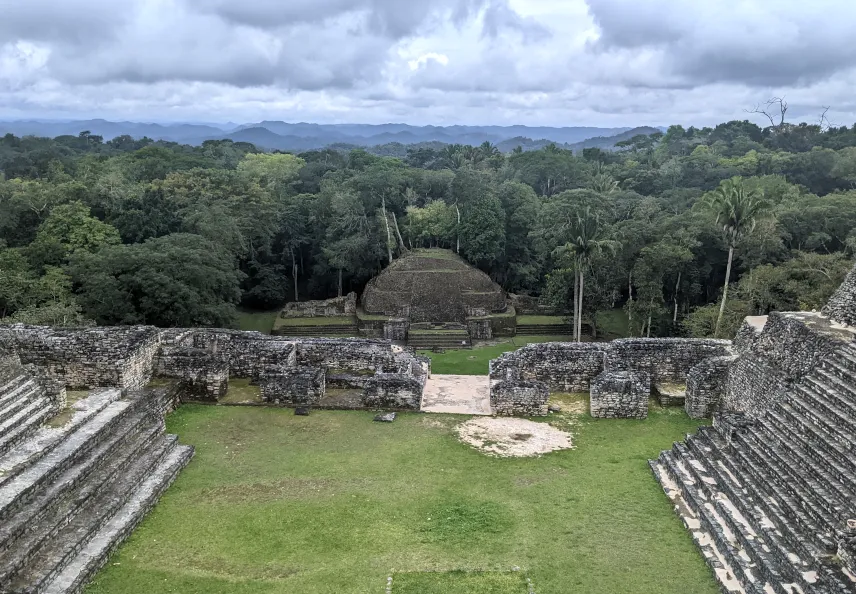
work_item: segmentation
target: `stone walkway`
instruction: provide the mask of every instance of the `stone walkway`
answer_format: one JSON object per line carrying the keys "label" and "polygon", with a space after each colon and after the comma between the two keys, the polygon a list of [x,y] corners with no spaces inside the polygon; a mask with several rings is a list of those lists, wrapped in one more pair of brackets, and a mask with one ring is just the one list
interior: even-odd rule
{"label": "stone walkway", "polygon": [[489,376],[457,375],[438,375],[434,374],[427,382],[424,389],[421,407],[422,412],[462,414],[475,415],[491,415],[489,393]]}

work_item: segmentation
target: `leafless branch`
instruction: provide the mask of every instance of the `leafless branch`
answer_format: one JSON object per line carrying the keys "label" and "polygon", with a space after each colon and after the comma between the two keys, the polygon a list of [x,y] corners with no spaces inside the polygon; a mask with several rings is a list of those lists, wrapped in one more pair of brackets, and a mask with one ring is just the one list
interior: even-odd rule
{"label": "leafless branch", "polygon": [[[763,115],[770,120],[772,127],[780,127],[784,125],[786,112],[788,111],[789,106],[784,97],[774,97],[765,102],[757,104],[752,110],[743,110],[748,113],[755,113]],[[779,124],[776,123],[776,118],[779,118]]]}

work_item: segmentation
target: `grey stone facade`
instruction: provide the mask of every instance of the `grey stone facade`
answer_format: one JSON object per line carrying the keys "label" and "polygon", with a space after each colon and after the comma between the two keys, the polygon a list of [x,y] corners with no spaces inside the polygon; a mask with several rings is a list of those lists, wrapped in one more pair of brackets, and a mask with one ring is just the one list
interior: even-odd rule
{"label": "grey stone facade", "polygon": [[592,382],[590,392],[590,413],[593,418],[630,418],[643,419],[648,417],[648,406],[651,390],[651,378],[646,372],[628,371],[607,371],[597,376]]}
{"label": "grey stone facade", "polygon": [[501,416],[544,416],[548,414],[547,405],[550,391],[545,383],[535,380],[520,380],[518,381],[498,381],[491,386],[490,395],[490,401],[494,414]]}
{"label": "grey stone facade", "polygon": [[830,299],[822,311],[823,314],[835,322],[851,326],[856,325],[856,265],[849,273],[842,284]]}
{"label": "grey stone facade", "polygon": [[[703,427],[650,462],[652,470],[726,592],[842,594],[856,592],[856,477],[856,328],[847,328],[838,321],[816,313],[772,313],[765,322],[754,320],[738,335],[737,356],[733,361],[711,359],[693,368],[687,383],[697,382],[715,395],[697,399],[699,417],[722,394],[712,427]],[[839,316],[856,294],[856,286],[846,283],[833,300],[832,314]],[[720,372],[709,369],[718,366],[729,369],[723,390]]]}
{"label": "grey stone facade", "polygon": [[[493,386],[497,382],[516,382],[533,380],[544,383],[551,392],[586,392],[590,390],[593,380],[605,371],[631,371],[649,378],[649,382],[682,384],[686,382],[691,369],[707,359],[733,355],[731,341],[700,339],[668,339],[624,339],[603,343],[554,343],[532,344],[512,352],[506,353],[490,362],[490,378]],[[722,373],[723,382],[726,369],[720,366],[710,370]]]}
{"label": "grey stone facade", "polygon": [[379,409],[410,410],[419,410],[424,386],[424,381],[419,377],[412,375],[400,373],[379,373],[368,379],[363,399],[364,407]]}
{"label": "grey stone facade", "polygon": [[690,418],[710,418],[714,412],[719,410],[725,394],[729,368],[736,358],[734,355],[707,359],[699,363],[691,369],[687,375],[686,384],[685,410]]}
{"label": "grey stone facade", "polygon": [[272,404],[290,406],[310,406],[319,404],[325,393],[326,385],[326,375],[325,370],[319,367],[281,367],[272,368],[261,373],[258,379],[262,401]]}
{"label": "grey stone facade", "polygon": [[352,316],[356,314],[357,297],[356,293],[352,292],[345,296],[333,298],[325,300],[321,300],[287,303],[280,314],[282,318],[325,317]]}

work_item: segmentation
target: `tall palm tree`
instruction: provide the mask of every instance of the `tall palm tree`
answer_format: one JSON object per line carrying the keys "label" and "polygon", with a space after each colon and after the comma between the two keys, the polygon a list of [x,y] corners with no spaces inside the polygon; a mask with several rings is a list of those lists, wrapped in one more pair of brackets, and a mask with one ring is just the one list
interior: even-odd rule
{"label": "tall palm tree", "polygon": [[718,337],[727,299],[729,285],[735,247],[744,237],[752,233],[756,227],[758,220],[762,218],[768,204],[763,198],[763,192],[745,189],[742,178],[738,177],[722,181],[717,189],[708,196],[704,203],[707,210],[715,216],[716,224],[720,226],[729,249],[727,268],[721,303],[715,327],[714,337]]}
{"label": "tall palm tree", "polygon": [[584,211],[577,212],[571,219],[569,227],[569,240],[554,252],[561,255],[573,257],[575,273],[574,302],[574,337],[577,342],[581,341],[582,316],[584,299],[585,277],[584,271],[589,266],[593,256],[604,251],[616,252],[619,247],[619,242],[601,237],[602,230],[598,215],[587,206]]}

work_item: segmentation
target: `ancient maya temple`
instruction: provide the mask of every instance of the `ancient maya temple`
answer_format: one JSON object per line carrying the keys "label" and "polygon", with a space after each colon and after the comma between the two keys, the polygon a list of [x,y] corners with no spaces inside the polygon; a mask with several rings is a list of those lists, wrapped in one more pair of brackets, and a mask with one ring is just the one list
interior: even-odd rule
{"label": "ancient maya temple", "polygon": [[[560,315],[539,303],[537,298],[506,294],[488,275],[467,263],[452,251],[441,249],[422,249],[409,252],[395,260],[368,284],[360,297],[353,293],[346,296],[320,301],[294,302],[286,305],[274,325],[273,334],[288,336],[327,336],[339,334],[372,338],[385,338],[417,348],[454,348],[469,347],[472,341],[519,334],[556,336],[570,334],[570,326]],[[517,318],[521,315],[529,315],[531,319]]]}
{"label": "ancient maya temple", "polygon": [[[489,399],[493,415],[544,415],[550,391],[589,391],[592,416],[644,418],[652,394],[666,404],[681,404],[692,418],[713,417],[713,427],[704,427],[649,464],[725,592],[761,594],[856,593],[856,327],[856,268],[820,313],[777,313],[747,320],[734,341],[678,339],[626,339],[603,343],[551,343],[530,345],[490,362]],[[0,327],[0,592],[78,593],[191,459],[193,448],[164,433],[164,414],[189,400],[225,404],[229,380],[248,381],[258,386],[259,398],[245,405],[419,411],[432,378],[429,360],[387,340],[302,338],[298,339],[221,329],[159,329],[147,326],[67,329],[14,325]]]}

